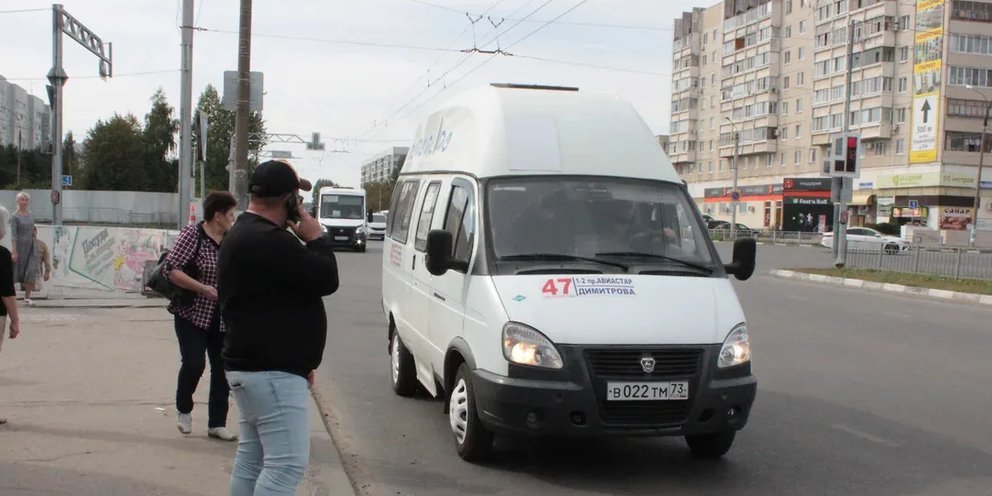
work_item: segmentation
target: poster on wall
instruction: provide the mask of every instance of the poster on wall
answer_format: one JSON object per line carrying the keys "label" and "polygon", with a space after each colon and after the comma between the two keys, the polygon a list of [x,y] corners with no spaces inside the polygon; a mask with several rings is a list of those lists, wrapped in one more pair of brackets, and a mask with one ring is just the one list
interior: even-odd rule
{"label": "poster on wall", "polygon": [[940,210],[939,225],[939,229],[946,230],[964,230],[968,229],[972,221],[972,208],[962,207],[942,207]]}
{"label": "poster on wall", "polygon": [[944,36],[944,18],[945,0],[916,0],[916,27],[914,53],[913,105],[910,156],[910,163],[922,163],[933,162],[937,160],[940,106],[940,93]]}

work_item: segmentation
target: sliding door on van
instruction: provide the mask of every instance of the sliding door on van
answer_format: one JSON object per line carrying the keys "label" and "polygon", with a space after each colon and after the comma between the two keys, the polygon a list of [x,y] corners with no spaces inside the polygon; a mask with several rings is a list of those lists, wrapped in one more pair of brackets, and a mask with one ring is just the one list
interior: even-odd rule
{"label": "sliding door on van", "polygon": [[416,342],[409,342],[408,346],[414,355],[418,378],[429,390],[434,383],[434,376],[429,359],[432,347],[429,338],[429,332],[431,315],[430,300],[432,296],[432,276],[427,269],[426,262],[427,237],[434,219],[439,196],[442,189],[442,179],[427,178],[422,187],[423,192],[414,214],[415,226],[415,235],[406,249],[412,253],[411,266],[412,288],[409,303],[406,307],[411,327],[415,332]]}
{"label": "sliding door on van", "polygon": [[382,273],[383,303],[387,313],[392,313],[396,328],[405,344],[410,347],[411,336],[415,333],[412,322],[416,319],[408,313],[408,303],[413,293],[413,282],[412,267],[414,255],[412,248],[407,247],[411,237],[411,225],[413,221],[414,209],[421,183],[416,179],[406,179],[398,182],[395,188],[387,224],[387,234],[383,247],[383,269]]}
{"label": "sliding door on van", "polygon": [[[444,356],[448,346],[456,336],[461,336],[466,312],[466,295],[470,279],[466,271],[452,269],[443,275],[433,278],[430,308],[430,341],[433,346],[431,359],[439,374],[443,369]],[[453,179],[442,196],[443,205],[437,208],[440,212],[434,228],[451,232],[453,239],[453,247],[452,260],[464,262],[470,271],[475,248],[477,216],[475,187],[473,181],[467,178],[458,177]]]}

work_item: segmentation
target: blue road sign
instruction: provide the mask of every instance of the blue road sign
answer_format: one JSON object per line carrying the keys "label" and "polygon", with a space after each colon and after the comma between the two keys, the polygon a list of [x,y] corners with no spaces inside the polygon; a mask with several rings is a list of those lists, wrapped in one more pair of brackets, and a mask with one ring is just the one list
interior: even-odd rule
{"label": "blue road sign", "polygon": [[72,186],[73,182],[73,176],[71,175],[63,175],[62,178],[62,185],[65,186]]}
{"label": "blue road sign", "polygon": [[919,208],[919,201],[917,200],[909,200],[908,205],[909,209],[915,209]]}

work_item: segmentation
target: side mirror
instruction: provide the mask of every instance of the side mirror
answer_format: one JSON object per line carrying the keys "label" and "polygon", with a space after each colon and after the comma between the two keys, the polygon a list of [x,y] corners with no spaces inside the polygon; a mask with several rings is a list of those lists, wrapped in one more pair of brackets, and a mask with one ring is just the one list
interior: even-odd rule
{"label": "side mirror", "polygon": [[453,237],[450,232],[442,230],[433,230],[428,233],[425,264],[429,273],[435,276],[443,276],[451,267],[451,256],[453,244]]}
{"label": "side mirror", "polygon": [[734,243],[733,258],[733,262],[725,265],[725,269],[728,273],[733,275],[739,280],[747,280],[752,276],[755,269],[756,261],[756,240],[753,238],[741,238]]}

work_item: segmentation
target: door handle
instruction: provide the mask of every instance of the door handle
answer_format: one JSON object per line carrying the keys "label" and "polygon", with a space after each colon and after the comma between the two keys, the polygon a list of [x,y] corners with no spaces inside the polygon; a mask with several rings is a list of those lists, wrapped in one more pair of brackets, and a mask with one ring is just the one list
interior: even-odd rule
{"label": "door handle", "polygon": [[436,292],[435,293],[434,291],[433,296],[443,302],[447,301],[446,300],[443,296]]}
{"label": "door handle", "polygon": [[412,270],[415,270],[416,268],[416,255],[413,255],[412,260]]}

